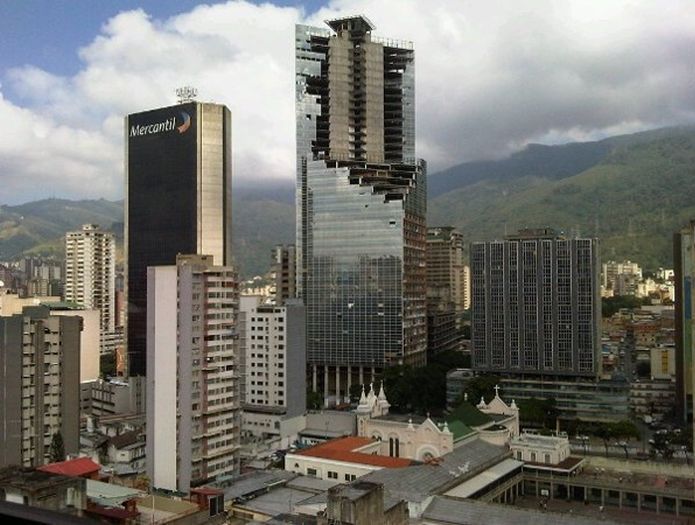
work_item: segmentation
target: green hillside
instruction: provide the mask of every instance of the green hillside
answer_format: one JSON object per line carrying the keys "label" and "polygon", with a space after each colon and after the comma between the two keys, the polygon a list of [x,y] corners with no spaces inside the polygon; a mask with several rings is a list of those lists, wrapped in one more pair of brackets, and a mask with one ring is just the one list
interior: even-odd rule
{"label": "green hillside", "polygon": [[[429,177],[430,196],[428,223],[432,225],[454,225],[461,229],[468,241],[499,238],[522,227],[554,227],[568,233],[600,237],[602,259],[633,259],[648,269],[672,265],[671,241],[673,233],[695,216],[695,128],[669,128],[609,138],[602,141],[556,146],[532,145],[507,159],[463,164]],[[0,206],[0,260],[11,259],[25,253],[52,253],[62,256],[62,237],[66,231],[79,228],[83,223],[97,223],[113,231],[122,239],[122,203],[103,200],[79,201],[49,199],[16,206]],[[234,188],[233,209],[234,254],[242,276],[249,277],[265,273],[269,269],[270,250],[276,243],[294,243],[295,225],[292,181],[266,181],[255,185]]]}
{"label": "green hillside", "polygon": [[660,133],[649,141],[617,141],[602,161],[580,173],[559,179],[529,176],[486,179],[469,184],[430,200],[428,224],[453,224],[463,231],[468,240],[486,240],[503,237],[506,232],[511,233],[522,227],[555,227],[568,233],[600,237],[602,258],[627,258],[640,262],[646,269],[672,265],[671,239],[673,233],[695,215],[695,131],[691,129],[679,129]]}
{"label": "green hillside", "polygon": [[[0,260],[10,260],[25,254],[44,254],[63,258],[63,235],[68,231],[79,229],[82,224],[95,223],[115,233],[121,246],[123,235],[123,201],[89,200],[74,201],[58,199],[48,199],[15,206],[0,206]],[[267,272],[270,264],[270,251],[275,244],[293,242],[294,236],[294,205],[285,201],[261,200],[241,192],[233,201],[233,251],[242,276],[247,277]]]}

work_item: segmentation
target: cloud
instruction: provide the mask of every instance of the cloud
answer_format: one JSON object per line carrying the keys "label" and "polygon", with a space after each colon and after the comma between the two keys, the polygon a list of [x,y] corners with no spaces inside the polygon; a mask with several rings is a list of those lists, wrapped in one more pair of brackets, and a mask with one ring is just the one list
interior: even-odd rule
{"label": "cloud", "polygon": [[417,153],[428,160],[432,172],[459,162],[504,156],[531,141],[559,142],[593,139],[612,134],[695,120],[695,67],[690,56],[695,45],[695,12],[686,1],[615,0],[602,2],[535,0],[531,2],[493,0],[485,2],[394,0],[335,0],[309,16],[299,9],[236,1],[214,5],[201,5],[188,12],[163,20],[152,19],[142,10],[124,12],[107,21],[91,43],[78,51],[84,67],[74,76],[63,77],[29,66],[5,73],[13,99],[0,98],[0,120],[11,123],[16,132],[0,135],[0,172],[4,182],[0,201],[9,202],[37,198],[36,188],[61,196],[122,196],[123,114],[174,103],[174,88],[188,83],[199,88],[199,98],[227,104],[232,109],[234,176],[239,181],[258,181],[294,177],[294,24],[299,21],[322,25],[324,19],[364,12],[375,24],[379,35],[414,41],[416,51]]}

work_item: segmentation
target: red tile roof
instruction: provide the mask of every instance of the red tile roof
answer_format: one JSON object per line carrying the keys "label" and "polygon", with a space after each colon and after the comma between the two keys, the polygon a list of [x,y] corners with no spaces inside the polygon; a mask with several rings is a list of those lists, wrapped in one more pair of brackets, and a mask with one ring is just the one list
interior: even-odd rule
{"label": "red tile roof", "polygon": [[51,473],[74,477],[80,477],[99,472],[101,466],[87,457],[82,457],[71,460],[48,464],[37,468],[37,470]]}
{"label": "red tile roof", "polygon": [[301,451],[297,452],[298,455],[313,457],[338,461],[390,468],[400,468],[410,466],[414,462],[405,458],[398,458],[360,452],[356,452],[355,450],[375,442],[373,439],[361,437],[346,437],[331,440]]}

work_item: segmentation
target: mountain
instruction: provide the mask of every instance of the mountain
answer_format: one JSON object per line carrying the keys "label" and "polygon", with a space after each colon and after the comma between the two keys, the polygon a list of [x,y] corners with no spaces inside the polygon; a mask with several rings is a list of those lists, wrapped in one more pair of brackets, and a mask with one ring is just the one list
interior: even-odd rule
{"label": "mountain", "polygon": [[[695,128],[668,128],[637,134],[610,138],[599,142],[558,146],[530,147],[506,160],[460,166],[429,178],[429,186],[438,191],[429,202],[428,225],[451,224],[459,228],[470,241],[500,238],[523,227],[553,227],[571,234],[599,237],[602,259],[629,258],[650,269],[672,265],[671,235],[695,215]],[[570,163],[564,164],[565,153],[584,169],[571,169]]]}
{"label": "mountain", "polygon": [[[469,241],[499,238],[522,227],[554,227],[570,234],[600,237],[602,259],[633,259],[648,269],[672,266],[671,234],[695,216],[695,128],[669,128],[613,137],[600,141],[551,146],[533,144],[506,159],[462,164],[430,176],[428,181],[429,201],[428,225],[457,225]],[[279,243],[293,243],[295,234],[294,183],[290,180],[261,180],[257,182],[235,183],[233,190],[233,251],[242,276],[246,278],[265,273],[269,268],[271,247]],[[62,256],[62,237],[66,231],[76,229],[85,223],[97,223],[113,231],[122,238],[122,203],[103,200],[79,201],[49,199],[16,206],[0,206],[0,260],[7,260],[25,253],[54,253]]]}
{"label": "mountain", "polygon": [[695,128],[662,128],[632,134],[615,136],[599,141],[571,143],[551,146],[538,144],[529,144],[522,150],[500,160],[470,162],[457,165],[432,175],[428,180],[428,197],[432,199],[450,191],[484,181],[500,181],[534,176],[543,179],[557,180],[576,175],[598,164],[617,148],[627,146],[647,143]]}
{"label": "mountain", "polygon": [[[78,229],[85,223],[95,223],[115,233],[121,247],[123,236],[123,201],[91,200],[72,201],[59,199],[47,199],[14,206],[0,206],[0,260],[10,260],[23,254],[46,254],[63,258],[63,240],[65,232]],[[294,184],[289,181],[273,184],[272,198],[266,197],[262,188],[241,187],[233,191],[232,213],[233,235],[233,252],[242,278],[266,273],[269,269],[271,249],[275,244],[293,242],[295,233],[294,224]]]}

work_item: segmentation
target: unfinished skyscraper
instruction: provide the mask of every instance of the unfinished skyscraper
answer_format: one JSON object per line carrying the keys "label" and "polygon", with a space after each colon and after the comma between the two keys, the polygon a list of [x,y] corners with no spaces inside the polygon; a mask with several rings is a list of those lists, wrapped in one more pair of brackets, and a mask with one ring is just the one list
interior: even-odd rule
{"label": "unfinished skyscraper", "polygon": [[313,390],[323,392],[326,401],[342,401],[352,384],[368,381],[385,366],[403,363],[422,366],[426,359],[425,251],[426,239],[426,163],[415,159],[414,92],[414,53],[411,43],[374,38],[371,34],[374,27],[365,16],[352,16],[327,22],[329,29],[298,25],[296,29],[297,214],[297,288],[306,305],[307,327],[307,358],[311,368]]}

